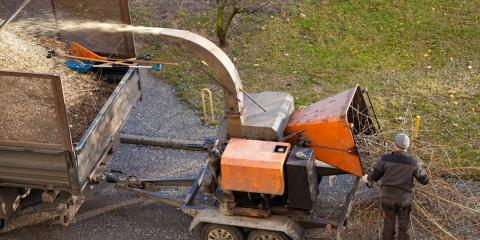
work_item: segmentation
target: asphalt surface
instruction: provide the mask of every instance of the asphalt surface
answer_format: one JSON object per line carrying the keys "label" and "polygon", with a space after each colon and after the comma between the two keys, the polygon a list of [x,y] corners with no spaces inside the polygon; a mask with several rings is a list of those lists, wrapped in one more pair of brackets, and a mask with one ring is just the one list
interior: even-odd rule
{"label": "asphalt surface", "polygon": [[[41,205],[25,209],[16,213],[8,232],[0,235],[0,240],[61,239],[86,239],[93,240],[98,239],[107,240],[111,239],[126,240],[137,239],[141,240],[160,239],[191,239],[191,234],[188,230],[191,218],[175,208],[151,202],[145,202],[137,199],[129,193],[118,193],[110,184],[104,183],[96,186],[90,191],[86,193],[87,200],[80,209],[76,217],[76,222],[68,227],[61,226],[54,220],[55,214],[55,205]],[[174,88],[146,74],[142,77],[143,100],[137,104],[136,108],[122,131],[126,133],[162,137],[172,137],[193,140],[202,140],[206,137],[216,135],[216,129],[212,127],[205,127],[201,122],[198,113],[176,98]],[[195,176],[206,157],[206,153],[121,144],[107,170],[114,170],[144,178],[157,177]]]}

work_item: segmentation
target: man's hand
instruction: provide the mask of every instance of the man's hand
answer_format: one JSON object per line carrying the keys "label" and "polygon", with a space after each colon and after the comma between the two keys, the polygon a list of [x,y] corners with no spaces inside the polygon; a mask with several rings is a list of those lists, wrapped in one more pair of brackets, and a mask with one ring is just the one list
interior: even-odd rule
{"label": "man's hand", "polygon": [[417,181],[423,185],[427,185],[429,182],[429,178],[427,173],[424,168],[420,165],[419,166],[414,176],[417,180]]}
{"label": "man's hand", "polygon": [[366,183],[370,182],[368,180],[368,174],[364,174],[366,175],[362,176],[361,181],[366,184]]}
{"label": "man's hand", "polygon": [[364,174],[366,175],[362,176],[361,181],[366,184],[367,187],[370,188],[372,187],[372,183],[368,180],[368,174]]}

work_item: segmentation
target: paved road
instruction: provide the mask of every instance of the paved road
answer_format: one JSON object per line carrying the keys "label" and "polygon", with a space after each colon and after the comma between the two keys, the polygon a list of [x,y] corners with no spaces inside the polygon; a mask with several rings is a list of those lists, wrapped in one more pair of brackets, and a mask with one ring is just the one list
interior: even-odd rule
{"label": "paved road", "polygon": [[[10,228],[17,228],[0,236],[0,240],[63,239],[85,239],[94,240],[98,239],[107,240],[111,239],[126,240],[139,239],[143,240],[158,239],[192,239],[188,229],[191,219],[175,208],[149,202],[140,201],[128,193],[118,193],[109,184],[100,184],[87,194],[87,200],[78,213],[76,223],[66,228],[61,226],[53,221],[55,206],[47,205],[38,206],[18,212]],[[142,82],[143,92],[143,101],[138,103],[133,114],[122,131],[126,133],[165,137],[174,137],[193,140],[201,140],[206,136],[216,136],[216,129],[203,126],[196,112],[176,98],[174,88],[148,75],[144,75]],[[119,170],[140,177],[157,177],[194,176],[206,157],[204,153],[121,144],[108,169]]]}

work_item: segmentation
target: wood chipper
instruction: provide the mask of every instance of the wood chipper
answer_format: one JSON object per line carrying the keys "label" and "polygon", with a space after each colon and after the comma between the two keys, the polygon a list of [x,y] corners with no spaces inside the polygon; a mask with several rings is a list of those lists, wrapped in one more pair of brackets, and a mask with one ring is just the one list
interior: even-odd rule
{"label": "wood chipper", "polygon": [[[193,217],[190,229],[196,231],[201,240],[214,239],[252,240],[267,239],[316,239],[311,230],[330,226],[337,229],[337,238],[345,226],[359,181],[364,172],[355,139],[356,134],[372,134],[378,131],[370,114],[374,110],[364,96],[366,92],[357,86],[308,106],[295,110],[293,97],[289,93],[275,92],[264,92],[248,94],[243,88],[237,71],[234,65],[223,51],[207,39],[187,31],[159,28],[148,28],[148,32],[160,36],[161,40],[171,41],[186,47],[210,66],[216,74],[218,84],[223,87],[225,99],[225,116],[217,138],[205,140],[203,146],[208,152],[208,159],[196,178],[164,179],[141,179],[134,177],[119,177],[106,173],[106,181],[116,183],[118,188],[135,192],[140,197],[176,206]],[[323,176],[335,175],[350,174],[357,177],[345,202],[342,215],[338,221],[316,218],[311,214],[315,199],[320,194],[318,185]],[[163,186],[190,186],[186,196],[179,198],[163,191]],[[195,198],[200,190],[215,200],[213,205],[196,203]]]}

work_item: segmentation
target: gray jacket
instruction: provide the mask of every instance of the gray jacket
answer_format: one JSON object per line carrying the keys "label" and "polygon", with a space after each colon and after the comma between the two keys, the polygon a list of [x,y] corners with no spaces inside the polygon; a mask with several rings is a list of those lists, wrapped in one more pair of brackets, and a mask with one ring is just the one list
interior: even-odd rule
{"label": "gray jacket", "polygon": [[413,179],[415,178],[418,182],[424,185],[429,184],[429,179],[426,172],[415,158],[404,152],[398,151],[386,154],[377,162],[377,163],[372,173],[368,177],[368,181],[377,181],[382,179],[381,185],[382,193],[384,201],[406,205],[411,204],[414,187]]}

